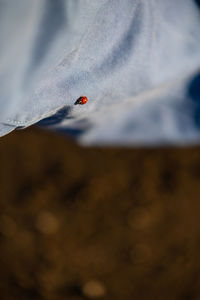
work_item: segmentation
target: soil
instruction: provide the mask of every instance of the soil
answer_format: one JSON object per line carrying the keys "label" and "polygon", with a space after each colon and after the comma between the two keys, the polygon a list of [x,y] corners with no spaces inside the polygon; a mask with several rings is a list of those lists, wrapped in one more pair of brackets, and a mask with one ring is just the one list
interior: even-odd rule
{"label": "soil", "polygon": [[143,299],[180,300],[200,299],[200,221],[200,147],[161,149],[82,148],[68,138],[34,128],[29,129],[17,131],[1,139],[0,148],[0,300],[31,299],[58,300],[105,299],[126,300]]}

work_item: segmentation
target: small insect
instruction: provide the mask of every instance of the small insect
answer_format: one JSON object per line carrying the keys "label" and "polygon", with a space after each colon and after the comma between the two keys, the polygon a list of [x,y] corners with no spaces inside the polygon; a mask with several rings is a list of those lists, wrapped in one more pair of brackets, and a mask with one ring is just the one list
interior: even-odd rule
{"label": "small insect", "polygon": [[88,100],[89,99],[85,96],[82,96],[80,97],[76,100],[75,105],[79,104],[80,105],[86,104]]}

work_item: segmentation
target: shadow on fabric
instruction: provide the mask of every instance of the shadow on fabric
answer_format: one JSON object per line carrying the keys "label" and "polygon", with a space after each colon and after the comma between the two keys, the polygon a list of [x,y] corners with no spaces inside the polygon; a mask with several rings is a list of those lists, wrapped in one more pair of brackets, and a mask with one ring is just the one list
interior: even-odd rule
{"label": "shadow on fabric", "polygon": [[198,129],[200,129],[200,73],[198,73],[193,79],[190,84],[188,90],[188,95],[191,100],[192,100],[195,106],[194,113],[194,118],[195,124]]}

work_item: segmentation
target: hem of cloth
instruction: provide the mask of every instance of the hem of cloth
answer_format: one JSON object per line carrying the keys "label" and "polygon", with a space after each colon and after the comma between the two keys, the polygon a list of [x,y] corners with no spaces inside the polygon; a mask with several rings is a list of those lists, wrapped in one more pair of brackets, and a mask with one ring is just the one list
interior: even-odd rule
{"label": "hem of cloth", "polygon": [[16,127],[14,126],[0,123],[0,137],[2,137],[8,134],[9,133],[10,133],[16,129]]}

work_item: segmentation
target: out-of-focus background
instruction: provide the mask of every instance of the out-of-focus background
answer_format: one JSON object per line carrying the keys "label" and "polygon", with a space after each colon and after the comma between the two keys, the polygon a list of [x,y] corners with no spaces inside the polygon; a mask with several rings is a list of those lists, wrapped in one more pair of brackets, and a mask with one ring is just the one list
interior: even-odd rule
{"label": "out-of-focus background", "polygon": [[200,299],[200,227],[199,222],[200,200],[200,147],[161,149],[81,148],[66,137],[32,127],[27,130],[20,130],[2,138],[0,144],[0,300],[45,299],[51,300],[106,299],[163,299],[179,299],[183,300]]}

